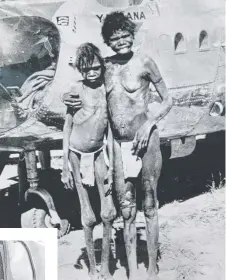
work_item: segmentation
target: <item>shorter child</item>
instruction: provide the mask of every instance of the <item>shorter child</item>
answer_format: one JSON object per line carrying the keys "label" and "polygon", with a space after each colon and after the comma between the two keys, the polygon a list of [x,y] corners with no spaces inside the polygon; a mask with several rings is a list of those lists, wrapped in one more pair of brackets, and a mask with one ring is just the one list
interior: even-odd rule
{"label": "shorter child", "polygon": [[[104,280],[110,277],[108,265],[110,248],[110,240],[112,224],[116,214],[111,194],[109,185],[104,185],[104,181],[107,173],[107,167],[105,162],[103,149],[104,147],[104,139],[108,125],[107,107],[104,83],[104,74],[105,68],[103,59],[98,48],[89,42],[80,46],[77,51],[76,60],[76,67],[82,75],[83,79],[77,83],[74,90],[79,96],[82,102],[81,109],[74,111],[68,107],[65,121],[64,130],[63,148],[64,152],[64,159],[62,176],[62,180],[67,188],[73,188],[73,181],[77,189],[80,202],[82,223],[84,230],[87,249],[90,266],[90,275],[91,279],[97,279],[95,264],[94,244],[92,234],[95,223],[97,222],[89,199],[87,186],[93,186],[95,182],[98,188],[101,204],[101,216],[104,227],[104,232],[102,252],[102,265],[100,273]],[[69,169],[68,158],[71,166],[73,177],[72,177]]]}

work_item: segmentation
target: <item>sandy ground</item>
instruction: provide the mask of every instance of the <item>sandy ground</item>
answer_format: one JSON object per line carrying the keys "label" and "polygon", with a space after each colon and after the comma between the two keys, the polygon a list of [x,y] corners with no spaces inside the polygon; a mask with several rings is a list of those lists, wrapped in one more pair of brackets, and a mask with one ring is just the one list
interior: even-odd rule
{"label": "sandy ground", "polygon": [[[214,149],[212,155],[205,158],[206,150],[211,151],[210,146],[207,146],[202,154],[190,159],[190,166],[188,159],[179,161],[176,166],[170,162],[165,168],[165,181],[169,183],[161,189],[159,195],[161,206],[164,198],[171,199],[173,202],[166,204],[159,209],[160,236],[159,240],[160,258],[158,263],[160,268],[159,280],[223,280],[225,268],[224,265],[225,259],[224,255],[225,241],[224,236],[225,230],[224,226],[225,202],[225,188],[217,189],[213,187],[213,191],[211,191],[206,186],[208,171],[218,167],[217,161],[213,159],[214,154],[218,160],[223,151],[220,148],[218,155]],[[82,229],[73,231],[59,241],[59,280],[88,280],[88,261],[83,233]],[[10,185],[14,185],[12,189],[12,196],[18,189],[16,175],[17,177],[17,169],[15,164],[5,166],[5,167],[0,179],[0,188],[4,190],[5,195],[1,202],[1,206],[6,214],[4,222],[11,221],[9,227],[15,227],[16,220],[16,212],[19,216],[15,201],[10,199],[11,193],[5,192]],[[127,266],[122,231],[123,225],[119,218],[114,225],[114,230],[112,236],[112,252],[110,262],[110,270],[113,275],[115,280],[127,279],[126,272]],[[137,216],[137,228],[138,238],[137,249],[139,273],[139,279],[145,279],[148,262],[147,257],[145,226],[143,213],[139,212]],[[56,190],[60,180],[60,170],[62,163],[62,158],[54,159],[53,166],[56,170],[56,174],[52,173],[53,178],[48,182],[49,175],[43,178],[47,185],[52,186]],[[102,232],[102,225],[97,225],[94,232],[97,264],[99,269],[101,252]],[[76,204],[79,208],[79,203],[69,194],[63,204],[63,209],[67,208],[70,209]],[[78,218],[79,212],[75,208],[71,213],[74,218],[76,213]],[[204,170],[210,161],[211,166]],[[57,198],[54,198],[55,203],[58,204]],[[173,176],[174,170],[176,171],[176,177]],[[184,179],[183,171],[185,172],[186,178]],[[62,203],[61,192],[59,196]],[[167,170],[170,176],[167,176]],[[182,179],[178,177],[181,174]]]}
{"label": "sandy ground", "polygon": [[[160,259],[158,264],[160,269],[159,278],[161,280],[220,280],[224,280],[224,250],[225,246],[224,229],[224,210],[225,190],[224,188],[204,194],[181,203],[176,201],[170,204],[163,206],[159,211],[160,235]],[[77,230],[62,238],[59,242],[59,280],[77,280],[81,279],[88,280],[87,257],[84,238],[82,230]],[[122,224],[120,220],[115,223],[115,229],[112,236],[112,254],[110,264],[111,270],[115,280],[127,279],[126,274],[125,252],[122,237]],[[145,279],[145,273],[147,265],[147,257],[145,227],[143,213],[139,212],[137,216],[137,221],[138,243],[137,247],[139,274],[139,279]],[[97,262],[100,263],[100,254],[102,230],[102,226],[100,225],[95,228],[94,234]]]}

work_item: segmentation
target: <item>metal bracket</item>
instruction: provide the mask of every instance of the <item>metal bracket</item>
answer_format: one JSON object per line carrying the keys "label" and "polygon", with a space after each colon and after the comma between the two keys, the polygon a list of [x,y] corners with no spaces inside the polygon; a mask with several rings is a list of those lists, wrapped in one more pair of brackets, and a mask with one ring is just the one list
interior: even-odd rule
{"label": "metal bracket", "polygon": [[49,213],[51,218],[51,223],[54,225],[60,225],[61,228],[61,220],[55,208],[55,206],[52,197],[46,190],[39,187],[36,189],[29,188],[26,192],[25,195],[25,201],[28,201],[28,196],[32,194],[35,195],[39,196],[45,203],[47,208],[48,208]]}
{"label": "metal bracket", "polygon": [[170,159],[181,157],[184,157],[190,155],[194,150],[196,146],[196,137],[194,136],[188,136],[190,137],[186,137],[177,139],[172,139],[171,142],[171,155]]}

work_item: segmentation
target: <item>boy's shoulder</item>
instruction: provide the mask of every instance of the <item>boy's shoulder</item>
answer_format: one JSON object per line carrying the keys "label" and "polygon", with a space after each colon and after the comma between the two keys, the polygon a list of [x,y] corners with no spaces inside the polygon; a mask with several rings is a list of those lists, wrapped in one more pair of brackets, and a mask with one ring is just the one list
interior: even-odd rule
{"label": "boy's shoulder", "polygon": [[117,59],[115,55],[111,56],[109,56],[104,58],[105,63],[106,75],[109,75],[107,74],[111,75],[112,71],[114,71],[115,64],[117,63]]}
{"label": "boy's shoulder", "polygon": [[112,55],[114,56],[109,56],[104,58],[105,64],[113,64],[116,60],[116,55]]}

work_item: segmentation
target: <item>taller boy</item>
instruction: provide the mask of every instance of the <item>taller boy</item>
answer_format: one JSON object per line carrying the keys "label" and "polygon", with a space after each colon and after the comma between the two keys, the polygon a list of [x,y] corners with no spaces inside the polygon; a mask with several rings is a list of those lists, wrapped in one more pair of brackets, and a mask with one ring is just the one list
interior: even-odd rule
{"label": "taller boy", "polygon": [[[124,237],[129,268],[129,280],[139,279],[137,272],[136,243],[136,227],[135,223],[136,211],[135,191],[132,179],[126,177],[125,165],[122,146],[127,142],[133,141],[132,152],[135,156],[141,158],[142,166],[141,176],[144,195],[143,207],[146,220],[147,246],[149,259],[148,280],[156,280],[158,271],[157,266],[158,228],[157,199],[157,183],[159,178],[162,165],[162,160],[159,136],[156,124],[168,113],[172,106],[172,100],[168,93],[166,86],[154,61],[148,56],[137,53],[133,53],[132,49],[134,38],[136,25],[121,12],[113,12],[105,17],[102,28],[102,34],[104,41],[116,54],[106,59],[105,85],[106,89],[110,123],[114,140],[113,142],[114,160],[113,166],[114,172],[114,182],[121,209],[122,215],[124,219]],[[151,82],[162,99],[161,108],[157,114],[150,112],[148,106],[150,91],[149,86]],[[131,160],[128,164],[132,165]]]}

